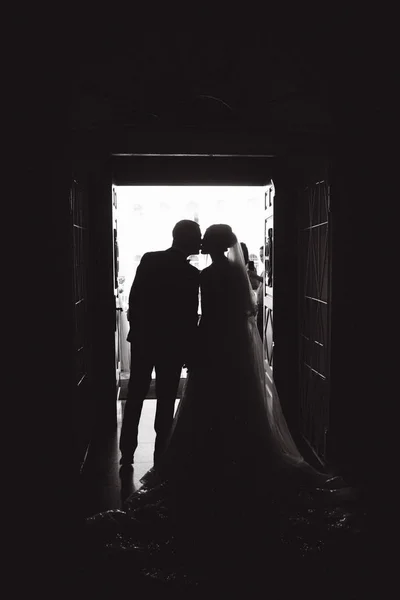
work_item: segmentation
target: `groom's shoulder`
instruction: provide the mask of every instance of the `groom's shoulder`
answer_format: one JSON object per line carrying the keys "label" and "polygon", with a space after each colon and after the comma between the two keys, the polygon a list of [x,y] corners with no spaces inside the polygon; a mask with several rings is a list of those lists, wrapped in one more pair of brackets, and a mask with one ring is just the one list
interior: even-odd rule
{"label": "groom's shoulder", "polygon": [[164,256],[165,251],[149,251],[151,252],[147,252],[142,256],[141,261],[142,263],[146,263],[157,262],[163,259],[163,254]]}
{"label": "groom's shoulder", "polygon": [[196,280],[198,281],[200,277],[200,273],[201,273],[198,268],[193,265],[189,264],[191,263],[186,262],[187,268],[188,273],[190,274],[191,278]]}
{"label": "groom's shoulder", "polygon": [[197,274],[195,275],[199,276],[201,271],[195,266],[189,262],[189,260],[188,260],[186,261],[185,262],[186,268],[193,274]]}
{"label": "groom's shoulder", "polygon": [[200,271],[200,275],[201,279],[207,278],[211,273],[211,269],[212,265],[208,265],[210,266],[206,267]]}

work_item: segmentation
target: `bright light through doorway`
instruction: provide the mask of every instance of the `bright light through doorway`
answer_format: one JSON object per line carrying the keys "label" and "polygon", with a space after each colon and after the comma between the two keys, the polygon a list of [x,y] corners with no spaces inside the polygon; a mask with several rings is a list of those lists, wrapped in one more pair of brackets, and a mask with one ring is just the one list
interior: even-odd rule
{"label": "bright light through doorway", "polygon": [[[119,290],[118,299],[123,312],[121,314],[121,358],[122,372],[126,375],[129,371],[130,358],[129,353],[129,345],[126,341],[128,323],[126,314],[130,289],[141,258],[145,252],[166,249],[172,245],[172,229],[180,219],[191,219],[198,222],[203,235],[208,226],[217,223],[225,223],[230,225],[240,242],[245,242],[249,251],[249,259],[253,260],[258,274],[262,274],[263,268],[260,262],[259,251],[264,235],[264,203],[265,187],[241,186],[116,186],[117,206],[114,215],[117,222],[117,235],[119,255]],[[201,255],[190,257],[191,263],[199,269],[205,268],[210,262],[208,255]]]}
{"label": "bright light through doorway", "polygon": [[[244,187],[240,186],[120,186],[116,189],[118,207],[116,211],[119,253],[119,275],[124,278],[124,296],[128,293],[141,257],[147,251],[162,250],[170,247],[172,240],[172,229],[176,222],[182,219],[192,219],[198,222],[203,233],[208,226],[214,223],[226,223],[230,225],[240,241],[245,242],[259,272],[263,271],[259,262],[259,249],[263,242],[263,214],[264,188],[251,186]],[[206,266],[207,256],[200,256],[192,262],[201,269]]]}

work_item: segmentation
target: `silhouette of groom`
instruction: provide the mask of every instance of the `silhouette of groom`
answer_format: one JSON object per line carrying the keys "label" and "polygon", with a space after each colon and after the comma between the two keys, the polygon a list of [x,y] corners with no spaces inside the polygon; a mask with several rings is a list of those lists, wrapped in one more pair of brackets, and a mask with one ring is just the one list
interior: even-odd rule
{"label": "silhouette of groom", "polygon": [[182,367],[190,362],[194,347],[198,318],[199,270],[188,263],[187,256],[199,253],[201,241],[200,227],[195,221],[183,220],[177,223],[172,231],[173,240],[172,247],[164,251],[150,252],[144,254],[138,267],[129,298],[129,318],[130,328],[127,338],[131,345],[131,368],[128,392],[120,438],[121,466],[131,468],[134,454],[138,443],[138,429],[143,403],[149,389],[153,367],[155,368],[157,405],[154,426],[156,433],[154,456],[155,464],[164,451],[173,420],[174,408]]}

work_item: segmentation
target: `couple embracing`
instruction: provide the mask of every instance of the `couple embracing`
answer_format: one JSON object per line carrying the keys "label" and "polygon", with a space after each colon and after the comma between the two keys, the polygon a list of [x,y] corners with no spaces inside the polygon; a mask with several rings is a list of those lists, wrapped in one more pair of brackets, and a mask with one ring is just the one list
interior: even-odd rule
{"label": "couple embracing", "polygon": [[[127,339],[131,344],[131,371],[120,439],[121,471],[132,469],[142,406],[150,385],[153,368],[155,369],[157,406],[154,426],[156,434],[152,475],[165,480],[185,480],[189,475],[198,478],[204,472],[209,480],[214,478],[218,482],[235,479],[243,472],[263,473],[261,479],[288,466],[306,466],[289,433],[272,380],[265,371],[262,344],[256,321],[257,311],[240,244],[229,225],[218,224],[208,227],[202,239],[199,225],[195,221],[183,220],[174,225],[172,247],[164,251],[146,253],[139,264],[129,297],[130,332]],[[212,263],[201,272],[187,262],[188,256],[199,253],[201,247],[201,253],[210,255]],[[174,409],[182,366],[188,367],[188,374],[182,398],[175,416]],[[201,308],[200,322],[198,316],[199,289]]]}

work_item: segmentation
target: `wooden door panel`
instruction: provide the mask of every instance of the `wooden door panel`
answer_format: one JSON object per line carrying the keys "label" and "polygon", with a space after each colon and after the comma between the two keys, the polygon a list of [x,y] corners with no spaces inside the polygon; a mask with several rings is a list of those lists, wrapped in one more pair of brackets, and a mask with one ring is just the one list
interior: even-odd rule
{"label": "wooden door panel", "polygon": [[89,306],[90,302],[88,281],[89,267],[88,205],[87,191],[80,181],[73,179],[70,186],[70,210],[72,279],[73,299],[74,338],[73,351],[74,377],[72,393],[72,418],[77,454],[81,466],[83,465],[90,442],[92,431],[92,423],[93,401],[91,391],[91,374],[92,334],[90,324]]}
{"label": "wooden door panel", "polygon": [[300,370],[300,427],[302,434],[320,458],[325,458],[327,433],[329,429],[330,375],[330,304],[331,270],[330,222],[329,213],[330,189],[327,181],[320,181],[307,186],[300,200],[299,223],[300,228],[299,235],[299,318],[300,332],[299,348]]}

